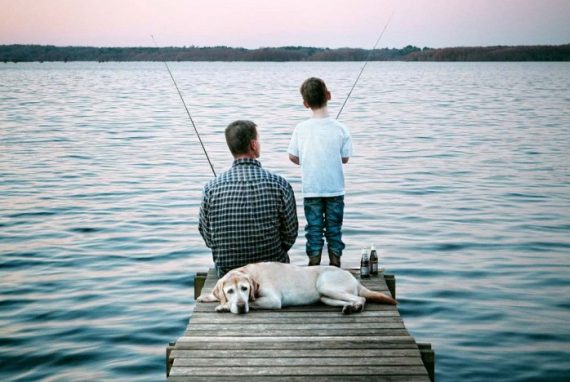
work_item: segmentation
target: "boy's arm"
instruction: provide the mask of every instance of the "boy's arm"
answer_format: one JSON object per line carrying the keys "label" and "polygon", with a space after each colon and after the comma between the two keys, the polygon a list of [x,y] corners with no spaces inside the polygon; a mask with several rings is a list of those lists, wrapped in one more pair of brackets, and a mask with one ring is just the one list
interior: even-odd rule
{"label": "boy's arm", "polygon": [[[298,165],[300,164],[299,157],[295,156],[296,155],[289,154],[289,159],[294,163]],[[343,163],[345,163],[344,161],[344,157],[343,159]]]}
{"label": "boy's arm", "polygon": [[342,164],[344,164],[348,163],[350,156],[352,156],[352,140],[350,134],[347,129],[346,131],[345,129],[345,134],[343,138],[343,144],[341,150],[341,156]]}
{"label": "boy's arm", "polygon": [[299,151],[297,139],[297,128],[294,129],[296,130],[294,130],[289,144],[288,151],[290,161],[298,165],[300,164],[299,156]]}

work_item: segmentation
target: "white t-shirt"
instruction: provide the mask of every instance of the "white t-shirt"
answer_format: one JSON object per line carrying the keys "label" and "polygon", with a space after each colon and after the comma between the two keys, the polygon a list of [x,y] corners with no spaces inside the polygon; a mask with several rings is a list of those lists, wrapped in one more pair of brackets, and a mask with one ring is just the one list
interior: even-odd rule
{"label": "white t-shirt", "polygon": [[302,174],[302,187],[303,197],[331,197],[345,194],[344,183],[344,176],[341,157],[349,158],[352,154],[352,143],[349,130],[345,125],[330,117],[324,118],[312,118],[298,124],[293,133],[288,150],[289,154],[299,157]]}

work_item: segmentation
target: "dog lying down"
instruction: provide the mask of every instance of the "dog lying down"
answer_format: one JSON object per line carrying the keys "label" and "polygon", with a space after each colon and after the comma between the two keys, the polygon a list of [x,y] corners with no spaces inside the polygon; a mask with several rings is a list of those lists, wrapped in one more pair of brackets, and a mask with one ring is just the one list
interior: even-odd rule
{"label": "dog lying down", "polygon": [[296,265],[273,262],[265,262],[252,264],[230,271],[218,281],[210,294],[202,295],[196,300],[200,302],[212,302],[217,301],[221,303],[214,309],[218,312],[225,312],[229,311],[235,314],[245,314],[251,309],[280,309],[287,306],[314,304],[319,301],[332,306],[341,306],[344,314],[363,311],[366,300],[396,305],[397,301],[382,293],[373,291],[366,288],[348,271],[332,266],[321,266],[301,267]]}

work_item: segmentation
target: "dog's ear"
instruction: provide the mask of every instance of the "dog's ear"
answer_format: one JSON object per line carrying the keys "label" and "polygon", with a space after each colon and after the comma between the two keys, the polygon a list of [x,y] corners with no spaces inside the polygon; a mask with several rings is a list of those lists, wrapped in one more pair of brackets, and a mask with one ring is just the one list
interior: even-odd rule
{"label": "dog's ear", "polygon": [[227,299],[224,291],[223,288],[225,277],[219,279],[216,284],[212,292],[212,295],[217,298],[220,302],[220,305],[223,305],[227,303]]}
{"label": "dog's ear", "polygon": [[248,277],[248,279],[250,286],[249,297],[250,301],[255,301],[255,300],[259,295],[259,284],[256,280],[251,277]]}

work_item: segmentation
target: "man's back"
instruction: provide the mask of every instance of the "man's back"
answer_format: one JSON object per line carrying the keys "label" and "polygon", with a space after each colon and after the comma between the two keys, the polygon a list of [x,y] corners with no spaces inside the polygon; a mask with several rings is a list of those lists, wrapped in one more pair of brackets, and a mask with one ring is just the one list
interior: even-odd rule
{"label": "man's back", "polygon": [[253,262],[268,261],[289,262],[288,251],[297,238],[298,226],[294,194],[290,184],[283,178],[263,169],[256,159],[236,159],[231,169],[208,183],[204,189],[204,196],[200,213],[199,229],[206,243],[212,250],[214,262],[224,272]]}

